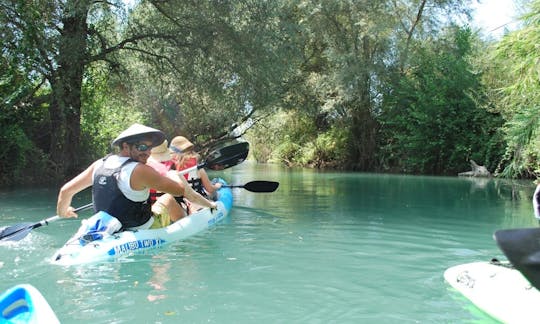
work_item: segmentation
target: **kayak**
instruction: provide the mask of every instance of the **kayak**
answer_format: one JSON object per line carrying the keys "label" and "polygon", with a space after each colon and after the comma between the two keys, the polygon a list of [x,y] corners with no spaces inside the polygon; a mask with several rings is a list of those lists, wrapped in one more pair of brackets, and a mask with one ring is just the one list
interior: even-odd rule
{"label": "kayak", "polygon": [[508,262],[494,261],[488,262],[476,262],[458,265],[448,268],[444,273],[445,280],[454,288],[481,310],[498,321],[506,323],[535,323],[539,322],[537,309],[540,304],[540,292],[530,284],[526,278]]}
{"label": "kayak", "polygon": [[60,323],[58,319],[46,300],[40,292],[34,287],[28,284],[20,284],[9,289],[0,296],[0,323],[52,323],[50,324]]}
{"label": "kayak", "polygon": [[[61,265],[72,265],[96,262],[131,255],[160,247],[169,243],[185,239],[197,234],[215,225],[224,219],[229,213],[232,207],[233,199],[231,188],[221,187],[217,192],[217,211],[204,208],[164,228],[130,231],[124,231],[110,235],[103,235],[96,239],[89,242],[83,240],[80,234],[76,234],[67,241],[64,246],[53,255],[51,263]],[[216,179],[225,186],[228,184],[222,179]]]}

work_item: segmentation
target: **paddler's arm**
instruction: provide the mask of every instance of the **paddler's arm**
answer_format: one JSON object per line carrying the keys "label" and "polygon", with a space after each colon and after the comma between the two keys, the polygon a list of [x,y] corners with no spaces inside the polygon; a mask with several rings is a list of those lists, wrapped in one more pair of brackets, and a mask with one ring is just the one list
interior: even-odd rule
{"label": "paddler's arm", "polygon": [[201,179],[202,184],[204,188],[210,195],[214,193],[217,189],[221,188],[222,184],[219,182],[215,183],[215,184],[211,182],[205,170],[203,169],[198,169],[198,174]]}
{"label": "paddler's arm", "polygon": [[[162,192],[168,193],[176,197],[183,196],[193,202],[205,207],[208,207],[213,209],[217,208],[216,203],[208,200],[193,190],[187,183],[183,177],[178,177],[175,173],[170,172],[167,177],[165,176],[160,175],[160,174],[148,165],[140,164],[134,168],[130,181],[131,187],[136,190],[141,190],[145,188],[152,188]],[[172,175],[172,179],[168,177],[170,175]]]}
{"label": "paddler's arm", "polygon": [[130,180],[130,185],[132,189],[137,190],[142,190],[146,188],[150,188],[155,189],[162,192],[168,193],[174,196],[180,196],[184,195],[184,187],[177,182],[165,176],[160,175],[156,170],[149,166],[144,164],[139,163],[135,168],[132,173]]}
{"label": "paddler's arm", "polygon": [[172,195],[177,196],[183,196],[190,201],[196,204],[204,207],[208,207],[212,209],[216,209],[217,205],[216,203],[207,199],[192,189],[192,188],[187,182],[185,178],[181,175],[179,175],[177,171],[172,170],[167,173],[167,177],[173,180],[172,181],[176,183],[182,187],[184,192],[179,195]]}
{"label": "paddler's arm", "polygon": [[206,207],[213,209],[217,209],[217,204],[214,202],[207,199],[197,192],[189,185],[184,177],[180,177],[180,179],[183,184],[185,188],[185,191],[183,196],[189,200],[189,201],[201,206]]}
{"label": "paddler's arm", "polygon": [[77,217],[77,215],[74,211],[74,209],[71,205],[72,199],[74,195],[92,185],[92,177],[94,166],[97,162],[97,160],[85,170],[78,175],[74,178],[62,186],[59,193],[57,203],[57,215],[68,218],[73,217]]}

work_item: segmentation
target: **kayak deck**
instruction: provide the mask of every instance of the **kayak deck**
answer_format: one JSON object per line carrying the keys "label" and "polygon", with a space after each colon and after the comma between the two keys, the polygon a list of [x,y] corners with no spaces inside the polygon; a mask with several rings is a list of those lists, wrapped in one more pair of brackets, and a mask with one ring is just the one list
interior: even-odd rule
{"label": "kayak deck", "polygon": [[540,292],[530,284],[524,276],[507,262],[474,262],[454,266],[447,269],[444,273],[444,278],[450,285],[473,303],[477,307],[495,319],[505,323],[537,323],[538,319],[537,308],[540,303]]}
{"label": "kayak deck", "polygon": [[[79,237],[74,236],[53,256],[52,263],[62,265],[70,265],[96,262],[118,257],[129,255],[160,247],[171,242],[182,240],[197,234],[215,225],[221,221],[229,214],[233,201],[232,192],[230,188],[222,187],[217,192],[217,210],[212,211],[208,208],[204,208],[164,228],[132,231],[123,231],[83,245],[79,242]],[[226,185],[225,180],[219,179],[222,184]]]}
{"label": "kayak deck", "polygon": [[9,289],[0,296],[0,322],[3,323],[50,323],[52,324],[59,323],[59,321],[55,314],[41,293],[34,287],[28,284],[21,284]]}

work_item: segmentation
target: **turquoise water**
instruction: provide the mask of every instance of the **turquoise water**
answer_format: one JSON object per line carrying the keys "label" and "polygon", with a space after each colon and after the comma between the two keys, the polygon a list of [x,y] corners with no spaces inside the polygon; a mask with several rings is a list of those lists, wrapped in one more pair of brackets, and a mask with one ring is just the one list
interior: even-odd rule
{"label": "turquoise water", "polygon": [[[64,268],[50,264],[49,259],[79,226],[79,220],[62,220],[35,230],[21,242],[0,245],[0,292],[18,283],[30,283],[40,290],[63,323],[91,322],[98,323],[418,323],[491,323],[491,319],[475,308],[444,282],[443,273],[446,268],[458,264],[503,257],[491,236],[496,229],[537,226],[532,213],[533,183],[524,181],[477,180],[443,177],[426,177],[349,173],[325,173],[300,169],[291,170],[275,166],[245,164],[213,175],[222,176],[235,185],[254,180],[280,181],[280,187],[274,194],[251,193],[241,189],[234,190],[235,204],[229,218],[219,226],[191,239],[121,261]],[[54,215],[57,189],[33,189],[0,191],[0,227],[24,221],[34,222]],[[90,202],[89,192],[84,192],[72,205],[79,206]]]}

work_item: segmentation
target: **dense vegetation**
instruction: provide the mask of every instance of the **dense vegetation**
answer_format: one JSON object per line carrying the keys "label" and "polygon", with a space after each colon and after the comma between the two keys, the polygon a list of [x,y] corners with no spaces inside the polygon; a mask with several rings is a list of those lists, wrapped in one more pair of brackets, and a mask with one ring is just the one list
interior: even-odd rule
{"label": "dense vegetation", "polygon": [[345,0],[315,1],[297,0],[187,1],[173,0],[111,1],[85,0],[5,0],[0,3],[0,34],[3,40],[0,67],[0,184],[50,182],[66,179],[109,151],[110,140],[130,123],[139,122],[164,130],[171,137],[184,134],[203,146],[232,137],[243,136],[251,141],[253,155],[258,161],[363,171],[447,175],[468,170],[471,159],[500,175],[511,177],[534,177],[539,170],[539,86],[540,0],[529,2],[520,28],[497,40],[487,40],[467,25],[469,2],[457,0],[407,0],[397,1]]}

